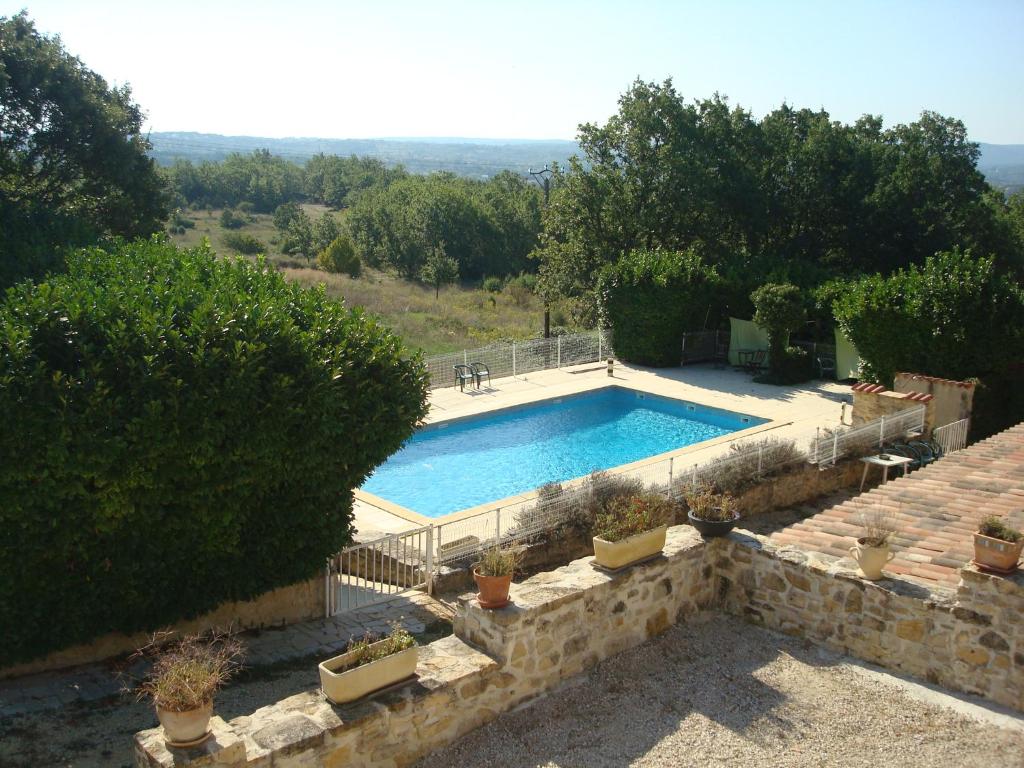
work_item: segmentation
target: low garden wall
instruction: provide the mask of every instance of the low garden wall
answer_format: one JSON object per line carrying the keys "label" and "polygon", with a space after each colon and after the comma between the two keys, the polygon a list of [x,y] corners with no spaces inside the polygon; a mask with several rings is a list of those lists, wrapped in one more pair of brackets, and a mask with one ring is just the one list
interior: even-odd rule
{"label": "low garden wall", "polygon": [[[215,628],[249,629],[283,625],[323,617],[325,600],[323,576],[267,592],[250,601],[235,601],[224,603],[217,608],[194,619],[173,624],[173,629],[182,633],[202,632]],[[0,679],[91,663],[132,652],[148,643],[148,634],[139,632],[132,634],[110,633],[91,642],[60,650],[33,661],[0,669]]]}
{"label": "low garden wall", "polygon": [[469,595],[461,596],[454,635],[421,648],[416,681],[347,706],[334,706],[313,690],[227,722],[213,718],[214,739],[193,750],[169,750],[158,727],[135,735],[137,767],[199,766],[299,768],[303,766],[394,768],[405,766],[612,655],[635,646],[705,608],[718,608],[790,634],[802,635],[840,651],[953,688],[979,694],[1006,705],[1024,710],[1024,638],[1019,630],[1024,600],[1024,576],[991,577],[966,568],[959,589],[933,592],[913,582],[894,578],[872,584],[856,577],[848,562],[774,546],[765,539],[740,532],[705,545],[689,525],[670,528],[663,556],[612,575],[596,569],[588,557],[512,586],[513,605],[498,611],[483,611]]}

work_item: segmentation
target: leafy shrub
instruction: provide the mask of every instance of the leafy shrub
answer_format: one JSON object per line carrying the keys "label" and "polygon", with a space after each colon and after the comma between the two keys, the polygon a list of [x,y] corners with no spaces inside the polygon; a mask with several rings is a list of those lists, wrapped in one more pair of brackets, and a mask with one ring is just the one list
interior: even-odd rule
{"label": "leafy shrub", "polygon": [[978,532],[982,535],[1011,543],[1018,543],[1024,535],[1019,531],[1010,526],[1006,525],[1005,521],[997,516],[989,516],[983,520],[979,527]]}
{"label": "leafy shrub", "polygon": [[[755,309],[753,321],[767,332],[769,339],[769,376],[763,378],[765,382],[779,384],[796,383],[813,377],[813,368],[808,360],[806,366],[802,356],[789,346],[790,334],[801,327],[806,317],[806,310],[800,289],[791,284],[766,283],[754,291],[750,297]],[[806,369],[810,373],[804,378],[798,378]]]}
{"label": "leafy shrub", "polygon": [[490,293],[501,293],[504,287],[504,282],[501,278],[494,276],[488,276],[490,277],[485,277],[482,283],[482,289]]}
{"label": "leafy shrub", "polygon": [[246,233],[228,232],[223,235],[222,242],[229,248],[239,253],[247,255],[253,255],[266,253],[266,246],[256,237]]}
{"label": "leafy shrub", "polygon": [[709,302],[709,294],[717,284],[717,274],[694,252],[652,251],[633,251],[615,263],[604,268],[600,274],[598,284],[603,322],[612,328],[612,346],[623,361],[659,367],[679,365],[683,333],[701,328]]}
{"label": "leafy shrub", "polygon": [[179,228],[183,231],[187,229],[193,229],[195,226],[195,221],[183,215],[181,209],[177,209],[171,216],[171,225]]}
{"label": "leafy shrub", "polygon": [[357,278],[361,272],[361,263],[350,238],[345,235],[339,235],[323,250],[319,254],[317,258],[318,266],[325,271],[333,273],[341,273],[346,274],[353,278]]}
{"label": "leafy shrub", "polygon": [[523,274],[519,276],[511,279],[504,285],[504,290],[512,300],[515,305],[520,307],[529,305],[531,299],[534,294],[537,283],[535,275]]}
{"label": "leafy shrub", "polygon": [[242,600],[309,577],[351,537],[351,490],[406,440],[425,413],[426,377],[419,359],[375,321],[328,298],[322,290],[303,290],[262,264],[218,259],[207,248],[181,250],[156,240],[73,254],[67,274],[12,289],[0,309],[0,523],[0,667],[111,632],[149,630],[206,611],[227,600]]}
{"label": "leafy shrub", "polygon": [[596,515],[593,534],[607,541],[614,542],[675,522],[675,504],[668,499],[653,493],[644,493],[635,495],[613,497],[604,509]]}
{"label": "leafy shrub", "polygon": [[903,371],[961,380],[1003,371],[1008,362],[1024,360],[1024,296],[1019,285],[998,272],[992,258],[974,258],[969,253],[956,250],[929,257],[922,268],[914,266],[886,277],[872,276],[855,281],[834,301],[833,308],[839,326],[856,347],[862,360],[861,370],[867,380],[891,386],[896,372]]}
{"label": "leafy shrub", "polygon": [[223,210],[219,220],[222,227],[226,229],[238,229],[245,226],[249,221],[244,215],[240,215],[230,208],[227,208]]}
{"label": "leafy shrub", "polygon": [[383,637],[368,632],[363,638],[350,640],[343,653],[356,652],[355,657],[346,668],[350,669],[373,662],[415,646],[416,642],[412,635],[404,628],[396,623],[389,634]]}
{"label": "leafy shrub", "polygon": [[607,511],[611,503],[617,498],[637,495],[643,493],[643,485],[638,479],[622,478],[602,472],[595,472],[581,485],[568,489],[557,483],[550,483],[540,487],[536,505],[518,513],[515,528],[539,529],[553,531],[555,536],[592,536],[597,516]]}

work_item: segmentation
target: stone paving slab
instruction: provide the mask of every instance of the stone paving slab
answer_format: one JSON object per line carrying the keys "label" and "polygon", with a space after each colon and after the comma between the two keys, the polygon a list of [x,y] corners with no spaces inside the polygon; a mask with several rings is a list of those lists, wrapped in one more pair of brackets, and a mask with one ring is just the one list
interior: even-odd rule
{"label": "stone paving slab", "polygon": [[[354,638],[361,637],[368,632],[379,634],[389,631],[393,622],[398,622],[413,634],[419,634],[437,620],[450,620],[451,609],[425,593],[411,592],[383,603],[359,608],[328,618],[278,628],[242,633],[239,638],[246,644],[245,665],[250,668],[260,668],[317,655],[337,654]],[[112,662],[87,665],[62,671],[48,672],[0,681],[0,718],[60,708],[73,703],[97,701],[121,694],[122,685],[118,676],[118,665]],[[141,675],[142,667],[129,667],[127,671],[134,679]]]}

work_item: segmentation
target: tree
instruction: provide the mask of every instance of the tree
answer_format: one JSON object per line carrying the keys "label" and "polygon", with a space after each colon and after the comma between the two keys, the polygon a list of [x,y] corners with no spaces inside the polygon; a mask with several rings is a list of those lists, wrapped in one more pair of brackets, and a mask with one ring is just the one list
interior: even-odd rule
{"label": "tree", "polygon": [[327,272],[348,274],[351,278],[357,278],[361,271],[361,265],[350,238],[342,233],[317,255],[318,266]]}
{"label": "tree", "polygon": [[312,233],[312,246],[315,251],[319,252],[325,249],[333,243],[341,234],[341,230],[335,217],[330,212],[325,212],[317,221],[313,226]]}
{"label": "tree", "polygon": [[790,334],[802,326],[806,318],[806,309],[800,289],[796,285],[766,283],[753,292],[751,297],[755,310],[753,321],[767,332],[769,339],[769,363],[771,376],[778,381],[790,378],[786,358],[803,355],[788,349]]}
{"label": "tree", "polygon": [[39,277],[45,270],[61,267],[63,248],[95,242],[101,235],[142,236],[159,231],[167,215],[169,199],[153,162],[146,153],[150,145],[141,132],[142,114],[127,85],[113,88],[64,49],[59,39],[41,35],[24,11],[12,17],[0,17],[0,281],[0,288],[24,276]]}
{"label": "tree", "polygon": [[297,203],[291,201],[280,204],[274,211],[273,216],[273,224],[283,235],[287,232],[293,220],[303,213],[302,210]]}
{"label": "tree", "polygon": [[426,259],[420,275],[422,281],[435,287],[435,299],[439,298],[439,290],[442,285],[454,283],[459,278],[459,263],[453,258],[445,254],[444,242],[432,248]]}
{"label": "tree", "polygon": [[313,229],[312,224],[307,214],[300,209],[297,215],[292,217],[284,236],[282,247],[282,252],[288,254],[301,254],[309,261],[315,253]]}

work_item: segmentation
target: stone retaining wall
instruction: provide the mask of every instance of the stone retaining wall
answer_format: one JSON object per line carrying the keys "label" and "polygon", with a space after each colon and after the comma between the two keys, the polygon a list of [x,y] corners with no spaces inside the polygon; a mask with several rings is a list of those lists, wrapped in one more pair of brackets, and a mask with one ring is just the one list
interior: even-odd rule
{"label": "stone retaining wall", "polygon": [[595,569],[588,557],[512,586],[513,605],[499,611],[483,611],[468,594],[461,597],[454,635],[421,648],[416,681],[352,705],[336,707],[312,690],[228,722],[213,719],[214,738],[194,750],[168,750],[159,728],[136,734],[136,765],[147,767],[193,766],[301,768],[305,766],[391,768],[405,766],[616,653],[635,646],[702,609],[716,607],[790,634],[805,636],[837,650],[959,690],[977,693],[1003,704],[1024,710],[1024,638],[1019,630],[1024,600],[1024,576],[992,577],[965,568],[959,590],[934,591],[902,578],[870,583],[855,576],[851,562],[774,546],[763,538],[741,532],[704,544],[690,526],[670,527],[664,555],[613,575]]}
{"label": "stone retaining wall", "polygon": [[722,609],[767,627],[808,638],[834,650],[953,689],[976,694],[1022,711],[1024,705],[1024,575],[1005,577],[987,575],[971,567],[963,568],[957,590],[921,586],[921,582],[890,578],[873,583],[858,577],[852,560],[832,558],[785,547],[780,549],[761,537],[737,534],[712,544]]}

